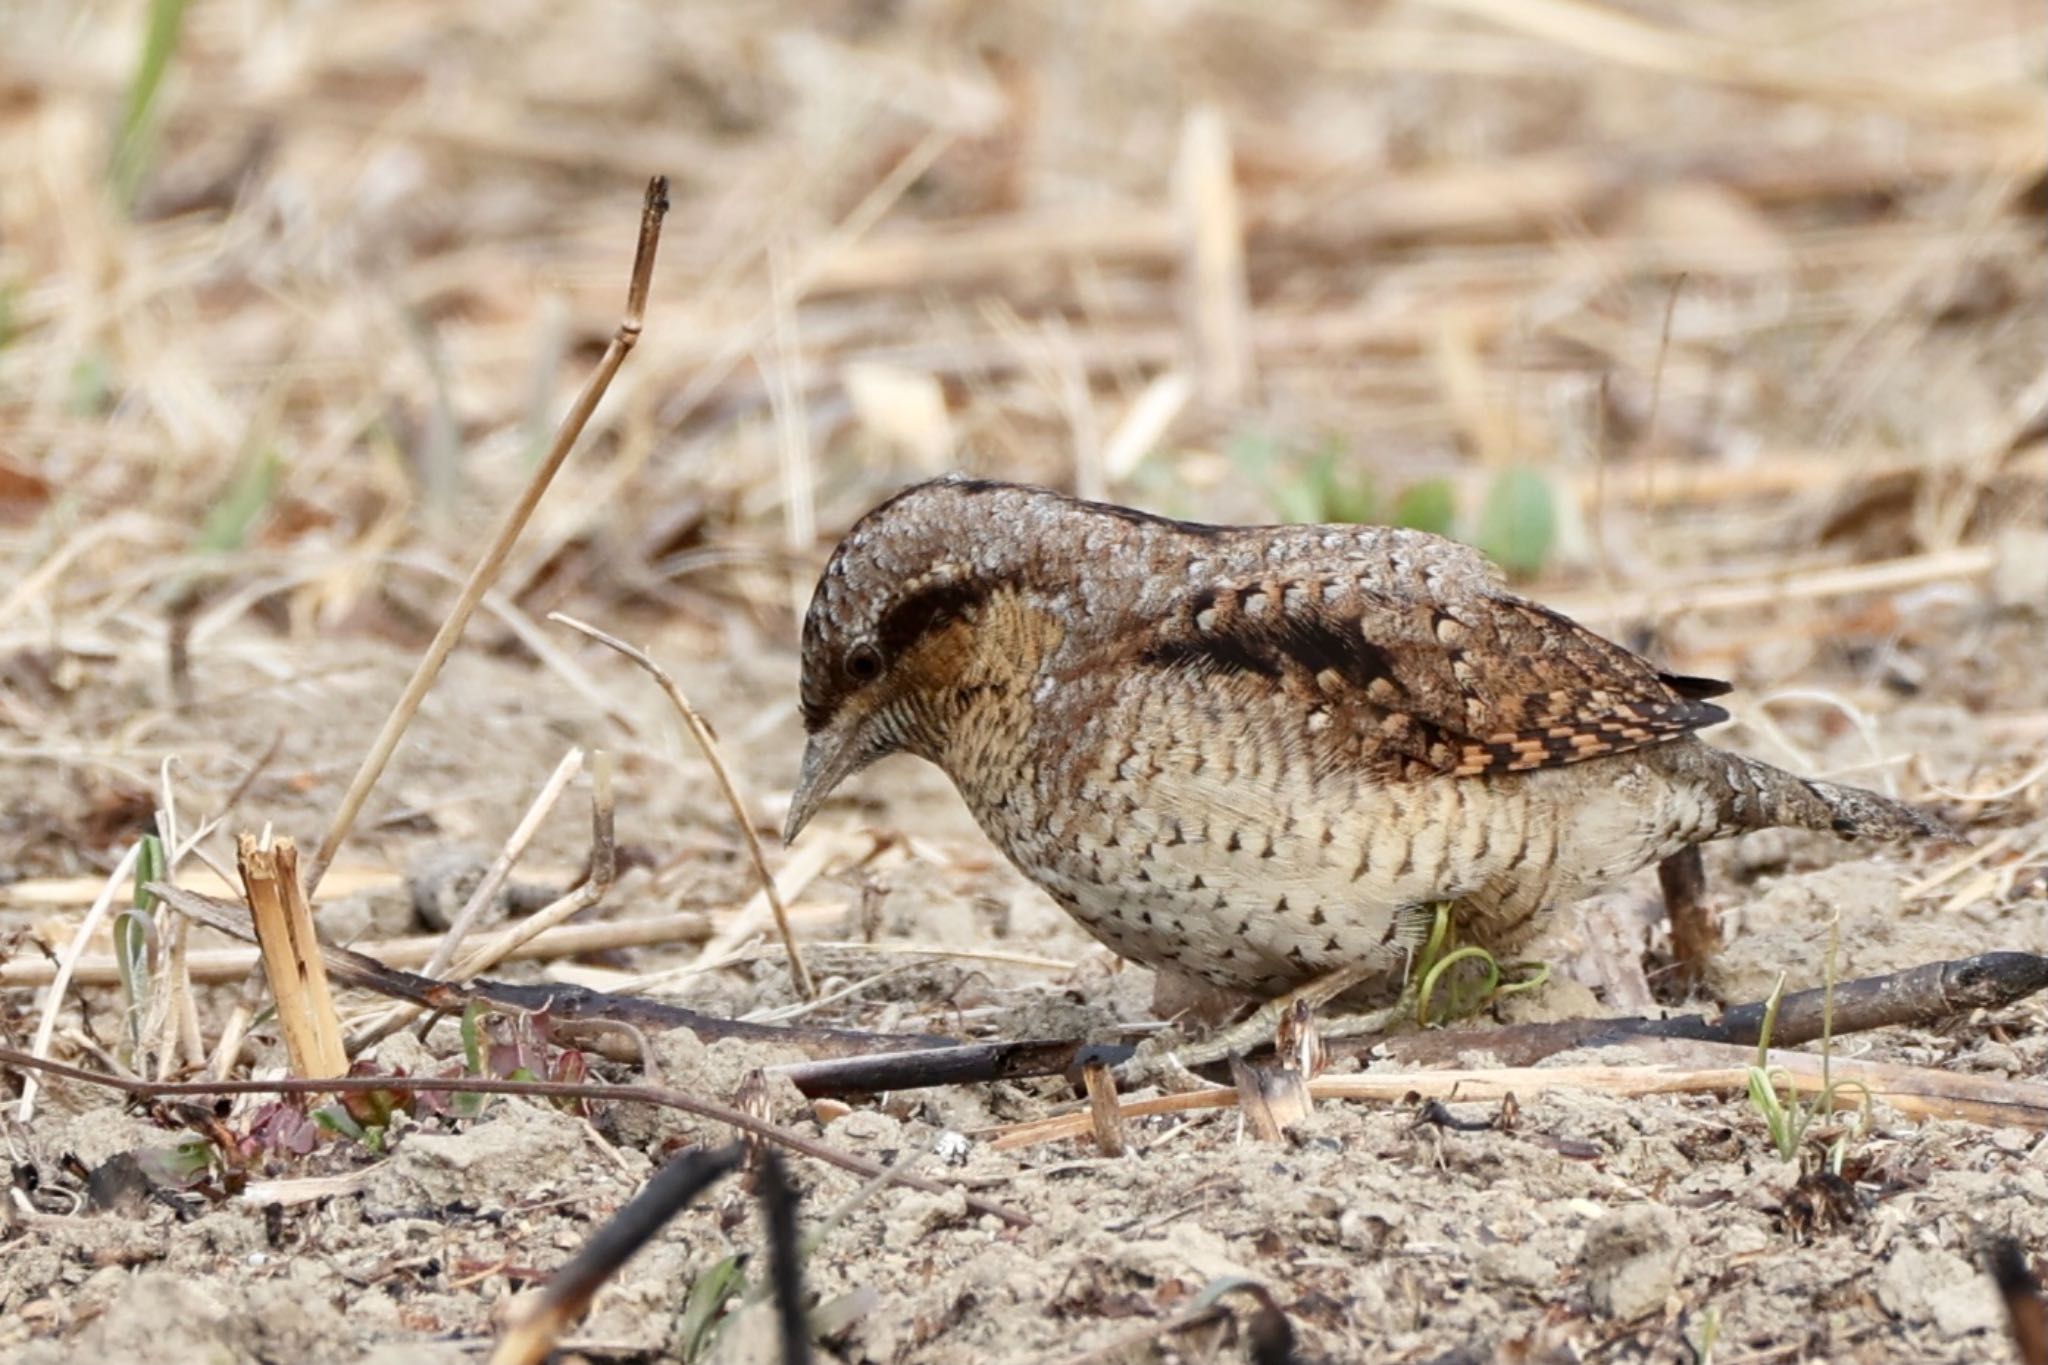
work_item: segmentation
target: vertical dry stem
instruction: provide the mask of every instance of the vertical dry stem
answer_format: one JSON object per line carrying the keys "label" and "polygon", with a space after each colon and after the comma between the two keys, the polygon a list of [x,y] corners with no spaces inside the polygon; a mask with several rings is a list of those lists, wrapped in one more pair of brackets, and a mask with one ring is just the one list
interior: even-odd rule
{"label": "vertical dry stem", "polygon": [[786,906],[767,863],[752,819],[721,756],[714,735],[670,674],[645,652],[600,629],[559,613],[551,613],[548,619],[583,633],[629,658],[652,676],[669,698],[709,764],[738,825],[788,955],[794,988],[804,1000],[816,999],[816,987],[799,950],[789,922]]}
{"label": "vertical dry stem", "polygon": [[[105,883],[60,960],[56,977],[49,988],[31,1046],[31,1055],[44,1059],[49,1055],[56,1021],[73,974],[107,915],[119,890],[132,874],[141,852],[140,841],[131,845]],[[24,1078],[22,1096],[17,1112],[18,1121],[26,1125],[33,1117],[40,1079],[31,1073]]]}
{"label": "vertical dry stem", "polygon": [[1120,1157],[1127,1151],[1126,1132],[1115,1079],[1110,1067],[1102,1060],[1091,1060],[1083,1068],[1083,1078],[1089,1104],[1094,1135],[1101,1153],[1107,1157]]}
{"label": "vertical dry stem", "polygon": [[296,846],[286,837],[265,848],[254,835],[245,833],[239,837],[237,861],[294,1074],[311,1079],[345,1075],[348,1061],[309,907],[300,883]]}
{"label": "vertical dry stem", "polygon": [[1184,237],[1184,300],[1196,371],[1204,401],[1227,409],[1237,408],[1250,400],[1255,383],[1242,209],[1236,183],[1229,133],[1221,111],[1211,105],[1194,110],[1186,120],[1175,176],[1176,207]]}
{"label": "vertical dry stem", "polygon": [[332,822],[306,872],[306,894],[310,898],[348,834],[363,805],[478,604],[499,575],[513,547],[627,355],[639,338],[664,216],[668,208],[666,177],[656,176],[648,185],[625,313],[608,346],[558,430],[546,456],[499,527],[422,658],[338,806]]}

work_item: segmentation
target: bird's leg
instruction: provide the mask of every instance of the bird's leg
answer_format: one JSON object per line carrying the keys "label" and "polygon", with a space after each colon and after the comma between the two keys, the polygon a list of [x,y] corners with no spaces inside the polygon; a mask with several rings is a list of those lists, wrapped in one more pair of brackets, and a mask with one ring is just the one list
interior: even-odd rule
{"label": "bird's leg", "polygon": [[1658,862],[1657,872],[1669,924],[1678,980],[1689,990],[1697,987],[1720,942],[1718,925],[1705,903],[1705,877],[1701,850],[1693,845]]}
{"label": "bird's leg", "polygon": [[[1209,1064],[1272,1042],[1280,1022],[1299,1004],[1314,1011],[1361,984],[1388,974],[1387,962],[1370,958],[1336,969],[1260,1006],[1238,1023],[1191,1043],[1170,1028],[1143,1043],[1125,1064],[1119,1079],[1127,1086],[1186,1080],[1190,1068]],[[1403,1013],[1407,996],[1402,1001],[1381,1011],[1338,1019],[1320,1027],[1324,1038],[1381,1032]]]}

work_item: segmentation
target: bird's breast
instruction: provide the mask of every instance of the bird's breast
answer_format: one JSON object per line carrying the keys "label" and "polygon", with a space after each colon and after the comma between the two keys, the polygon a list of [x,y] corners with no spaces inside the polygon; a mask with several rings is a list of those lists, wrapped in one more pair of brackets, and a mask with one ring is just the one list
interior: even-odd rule
{"label": "bird's breast", "polygon": [[1379,955],[1397,975],[1426,925],[1425,907],[1443,900],[1459,905],[1462,936],[1510,949],[1531,928],[1538,912],[1642,867],[1669,844],[1656,776],[1628,757],[1540,773],[1385,783],[1353,770],[1329,771],[1282,745],[1201,743],[1181,727],[1123,729],[1121,739],[1067,752],[1049,744],[1008,779],[960,787],[986,833],[1022,871],[1119,956],[1255,995],[1275,995],[1339,967]]}

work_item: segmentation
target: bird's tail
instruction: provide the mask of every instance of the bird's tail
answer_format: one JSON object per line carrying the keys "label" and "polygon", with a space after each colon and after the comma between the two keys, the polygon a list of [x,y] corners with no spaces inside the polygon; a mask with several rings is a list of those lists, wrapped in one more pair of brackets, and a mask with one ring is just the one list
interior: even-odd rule
{"label": "bird's tail", "polygon": [[1777,827],[1804,828],[1832,832],[1844,838],[1873,839],[1925,838],[1954,842],[1961,838],[1950,825],[1922,809],[1864,789],[1803,778],[1751,758],[1702,745],[1701,750],[1722,766],[1725,782],[1720,792],[1724,828],[1728,834]]}

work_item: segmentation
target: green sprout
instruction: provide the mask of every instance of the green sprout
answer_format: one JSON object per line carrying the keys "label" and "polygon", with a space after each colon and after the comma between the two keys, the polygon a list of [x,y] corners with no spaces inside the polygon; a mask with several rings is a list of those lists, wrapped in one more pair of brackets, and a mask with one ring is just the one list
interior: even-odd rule
{"label": "green sprout", "polygon": [[187,0],[151,0],[137,65],[129,85],[116,138],[109,176],[117,199],[124,208],[132,207],[153,157],[159,120],[157,105],[181,36]]}
{"label": "green sprout", "polygon": [[[1547,963],[1513,963],[1506,970],[1520,974],[1517,979],[1507,979],[1501,964],[1490,951],[1475,945],[1456,946],[1453,941],[1450,903],[1440,902],[1433,907],[1432,929],[1416,962],[1416,1016],[1419,1027],[1469,1017],[1506,996],[1533,990],[1546,983],[1551,972]],[[1457,981],[1448,974],[1462,963],[1477,963],[1479,973],[1459,972],[1463,985],[1452,990]],[[1442,1014],[1433,1019],[1431,1006],[1440,987],[1445,987],[1447,998]]]}
{"label": "green sprout", "polygon": [[1557,514],[1551,485],[1540,473],[1530,468],[1518,467],[1502,470],[1488,488],[1475,540],[1479,548],[1511,573],[1526,577],[1539,572],[1553,545],[1557,531]]}
{"label": "green sprout", "polygon": [[124,1000],[123,1035],[130,1057],[140,1049],[142,1024],[148,1012],[152,989],[151,958],[155,930],[152,915],[157,900],[146,886],[167,879],[167,861],[162,840],[155,834],[143,836],[135,867],[131,906],[115,916],[112,927],[117,972]]}
{"label": "green sprout", "polygon": [[1454,486],[1449,479],[1435,478],[1419,481],[1403,490],[1396,502],[1393,511],[1393,525],[1441,536],[1451,535],[1456,519],[1456,499]]}
{"label": "green sprout", "polygon": [[1831,921],[1823,1006],[1822,1085],[1811,1101],[1802,1100],[1794,1078],[1785,1068],[1769,1066],[1769,1050],[1784,992],[1786,975],[1781,971],[1767,1000],[1759,1037],[1757,1058],[1747,1071],[1747,1090],[1752,1107],[1758,1112],[1782,1161],[1796,1161],[1811,1127],[1820,1116],[1839,1109],[1838,1095],[1852,1085],[1862,1095],[1857,1117],[1851,1128],[1828,1147],[1825,1159],[1826,1170],[1841,1176],[1850,1139],[1865,1130],[1872,1120],[1873,1096],[1861,1081],[1838,1083],[1831,1077],[1833,1012],[1840,924],[1838,915]]}
{"label": "green sprout", "polygon": [[678,1330],[681,1358],[691,1364],[706,1359],[727,1317],[724,1309],[747,1288],[746,1256],[736,1253],[716,1261],[693,1280],[687,1291]]}

